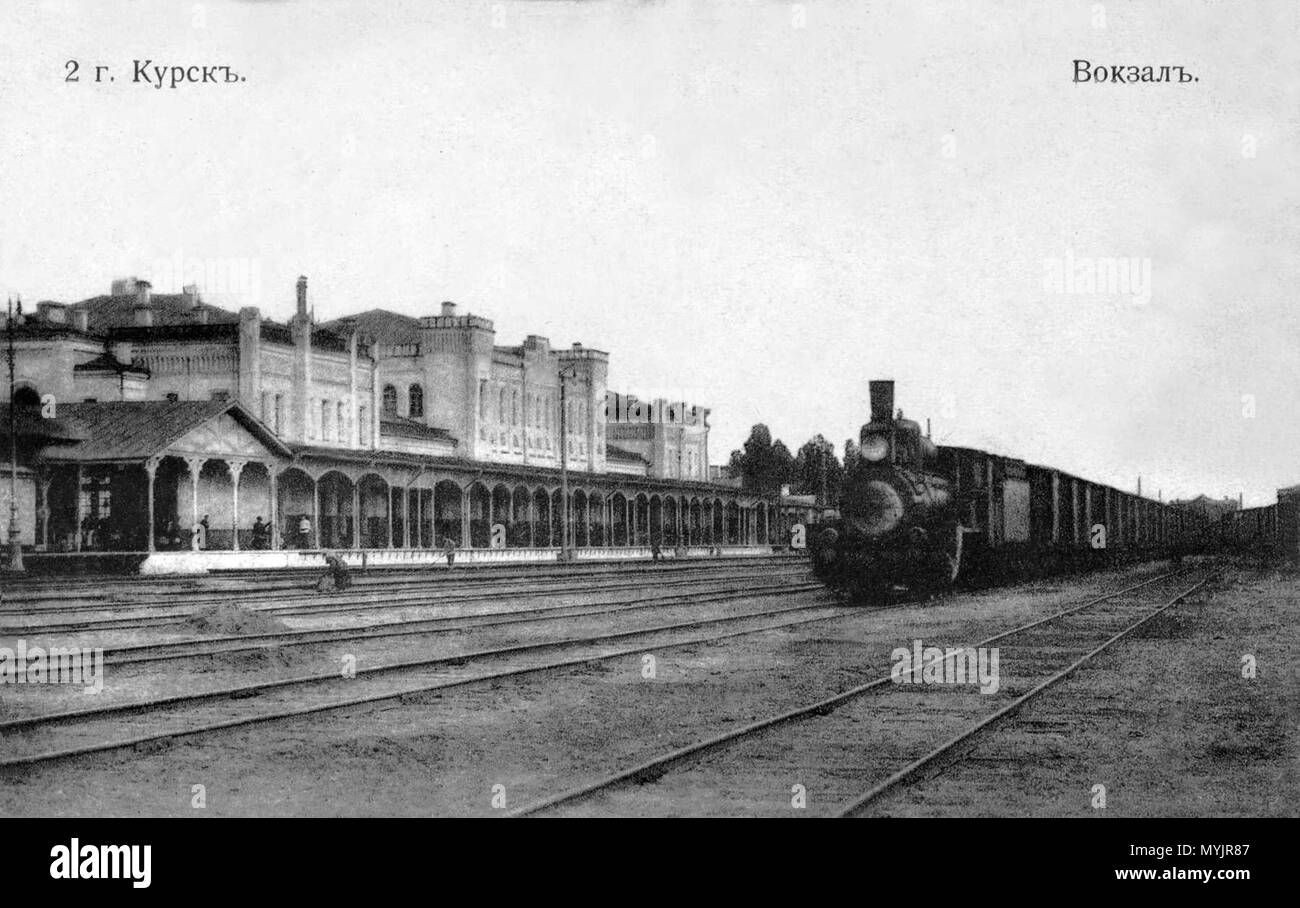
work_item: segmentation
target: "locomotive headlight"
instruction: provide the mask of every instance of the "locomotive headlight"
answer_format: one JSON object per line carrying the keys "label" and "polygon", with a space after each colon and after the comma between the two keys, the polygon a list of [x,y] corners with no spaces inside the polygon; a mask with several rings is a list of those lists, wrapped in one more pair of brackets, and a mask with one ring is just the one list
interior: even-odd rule
{"label": "locomotive headlight", "polygon": [[859,452],[862,457],[871,462],[882,462],[889,454],[889,443],[887,438],[881,435],[868,435],[861,443]]}

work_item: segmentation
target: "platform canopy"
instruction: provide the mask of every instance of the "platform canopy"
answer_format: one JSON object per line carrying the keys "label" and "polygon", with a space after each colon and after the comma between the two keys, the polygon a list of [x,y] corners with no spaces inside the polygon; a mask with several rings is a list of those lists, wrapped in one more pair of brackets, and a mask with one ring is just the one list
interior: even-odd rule
{"label": "platform canopy", "polygon": [[292,451],[237,401],[138,401],[66,404],[57,408],[59,418],[82,430],[82,441],[69,445],[49,446],[40,453],[41,460],[50,463],[136,463],[163,456],[234,457],[252,459],[275,459],[292,457]]}
{"label": "platform canopy", "polygon": [[[241,474],[249,509],[270,514],[269,488],[278,469],[293,458],[293,452],[237,400],[179,401],[155,400],[75,403],[57,405],[60,433],[43,435],[29,462],[38,472],[37,537],[48,550],[151,551],[158,547],[188,548],[202,523],[202,544],[239,548]],[[251,482],[257,494],[247,494]]]}

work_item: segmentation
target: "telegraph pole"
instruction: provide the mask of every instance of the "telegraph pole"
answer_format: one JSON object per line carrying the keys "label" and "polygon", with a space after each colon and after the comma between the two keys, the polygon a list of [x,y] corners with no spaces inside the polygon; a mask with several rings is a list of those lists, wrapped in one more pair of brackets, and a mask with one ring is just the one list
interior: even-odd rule
{"label": "telegraph pole", "polygon": [[[8,537],[9,547],[8,570],[16,573],[25,571],[20,543],[17,510],[17,450],[16,446],[17,426],[17,409],[14,402],[16,360],[14,343],[15,319],[13,300],[8,301],[7,318],[7,347],[9,378],[9,431],[11,468],[10,473],[10,507]],[[21,314],[21,297],[18,299],[18,313]]]}

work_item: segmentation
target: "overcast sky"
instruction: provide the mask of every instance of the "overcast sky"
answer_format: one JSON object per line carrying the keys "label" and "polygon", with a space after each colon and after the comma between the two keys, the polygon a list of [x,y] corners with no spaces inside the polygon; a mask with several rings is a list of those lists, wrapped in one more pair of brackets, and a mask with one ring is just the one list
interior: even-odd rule
{"label": "overcast sky", "polygon": [[[113,276],[153,274],[156,290],[174,290],[197,269],[209,299],[283,320],[292,313],[295,276],[307,273],[318,320],[377,306],[420,316],[449,298],[495,321],[500,345],[533,333],[610,351],[612,389],[678,397],[713,408],[712,459],[720,464],[760,420],[793,449],[820,431],[841,446],[867,418],[867,380],[892,376],[907,415],[932,419],[936,441],[991,449],[1117,485],[1170,496],[1244,494],[1248,504],[1272,502],[1275,488],[1300,482],[1300,311],[1296,310],[1300,3],[1085,3],[669,2],[100,2],[0,5],[0,291],[68,301],[107,291]],[[1072,83],[1075,57],[1106,64],[1184,66],[1199,82],[1126,85]],[[156,88],[131,82],[135,58],[159,65],[230,65],[246,82]],[[1089,294],[1080,277],[1062,278],[1067,256],[1083,271],[1099,259],[1135,270],[1137,289]]]}

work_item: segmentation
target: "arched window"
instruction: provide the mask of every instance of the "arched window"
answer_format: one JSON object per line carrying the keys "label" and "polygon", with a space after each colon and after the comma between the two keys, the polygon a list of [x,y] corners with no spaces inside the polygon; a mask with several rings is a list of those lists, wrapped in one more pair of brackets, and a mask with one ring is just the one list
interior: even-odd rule
{"label": "arched window", "polygon": [[409,410],[408,414],[410,418],[423,418],[424,414],[424,402],[422,385],[417,384],[411,384],[408,391],[409,399]]}
{"label": "arched window", "polygon": [[397,416],[397,392],[395,386],[387,384],[383,387],[382,396],[382,411],[385,416]]}

